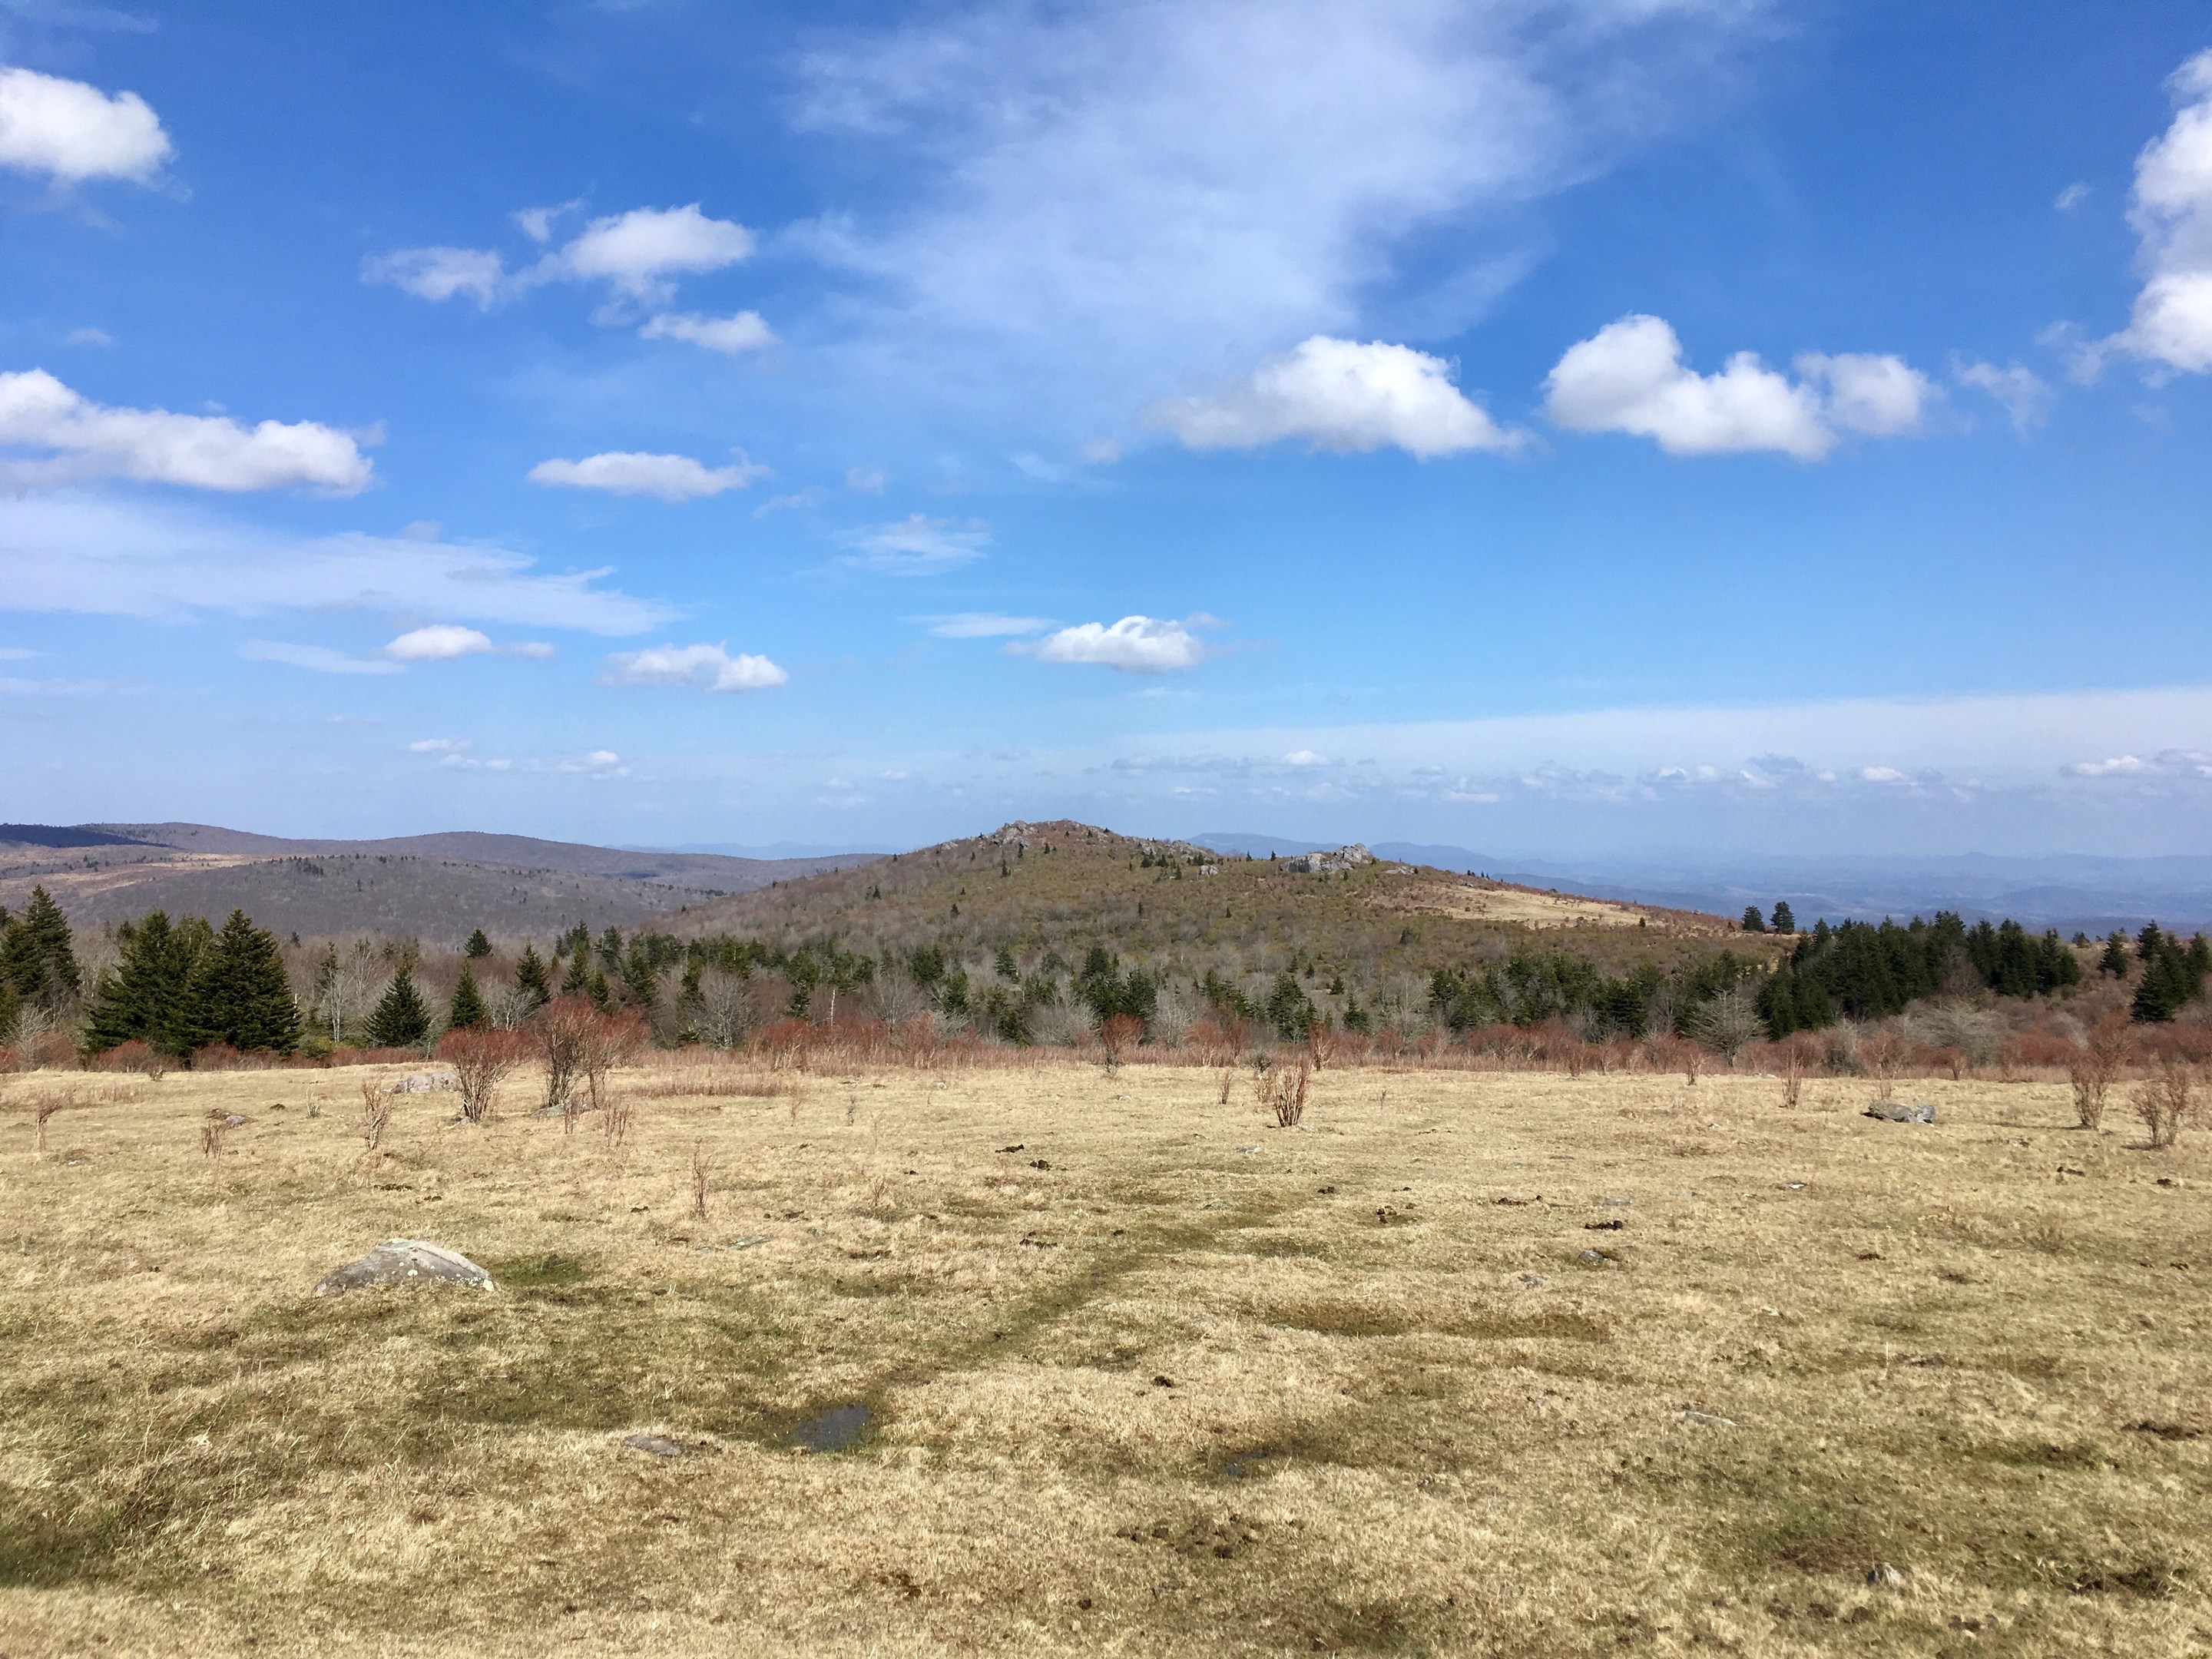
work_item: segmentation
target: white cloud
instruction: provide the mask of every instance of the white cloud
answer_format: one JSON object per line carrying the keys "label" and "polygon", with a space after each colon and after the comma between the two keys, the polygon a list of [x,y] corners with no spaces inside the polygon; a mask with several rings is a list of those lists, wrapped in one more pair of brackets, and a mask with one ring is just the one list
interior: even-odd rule
{"label": "white cloud", "polygon": [[973,520],[966,522],[928,518],[917,511],[906,520],[857,532],[845,539],[856,551],[842,559],[845,563],[902,575],[928,575],[979,559],[991,538],[988,525]]}
{"label": "white cloud", "polygon": [[149,183],[173,150],[154,111],[137,94],[128,91],[109,95],[88,84],[11,67],[0,69],[0,167],[42,173],[65,184],[106,177]]}
{"label": "white cloud", "polygon": [[501,256],[494,251],[428,246],[368,258],[362,262],[363,281],[391,284],[422,299],[441,302],[462,294],[474,299],[480,307],[488,309],[505,295],[507,281]]}
{"label": "white cloud", "polygon": [[1309,749],[1299,749],[1285,754],[1281,757],[1283,764],[1300,768],[1309,768],[1328,764],[1328,757]]}
{"label": "white cloud", "polygon": [[1182,622],[1132,615],[1110,625],[1090,623],[1063,629],[1030,646],[1009,646],[1008,650],[1032,655],[1044,662],[1098,665],[1128,672],[1158,673],[1194,668],[1208,655],[1207,647]]}
{"label": "white cloud", "polygon": [[2058,192],[2053,202],[2054,210],[2063,212],[2070,212],[2087,200],[2091,193],[2090,186],[2085,183],[2076,182],[2068,185]]}
{"label": "white cloud", "polygon": [[30,489],[106,477],[226,491],[252,491],[300,487],[339,495],[356,494],[370,482],[372,468],[354,436],[320,423],[264,421],[250,429],[228,418],[98,405],[42,369],[0,374],[0,444],[52,452],[35,460],[0,461],[0,487]]}
{"label": "white cloud", "polygon": [[64,337],[66,344],[112,348],[115,343],[113,337],[104,330],[94,326],[85,326],[72,330]]}
{"label": "white cloud", "polygon": [[846,488],[856,493],[875,495],[881,494],[886,487],[887,478],[882,469],[854,467],[848,469],[846,477]]}
{"label": "white cloud", "polygon": [[434,624],[418,628],[398,636],[383,647],[383,655],[401,662],[427,662],[451,660],[473,654],[489,653],[496,649],[492,641],[479,630],[453,624]]}
{"label": "white cloud", "polygon": [[604,749],[590,752],[585,757],[586,763],[595,767],[617,765],[620,760],[619,753]]}
{"label": "white cloud", "polygon": [[[696,204],[670,210],[639,209],[593,220],[570,242],[512,275],[496,251],[441,246],[403,249],[363,260],[362,280],[389,284],[434,302],[466,295],[485,309],[535,286],[555,281],[606,282],[629,299],[659,306],[673,297],[672,276],[718,270],[750,257],[756,244],[751,232],[736,222],[707,217]],[[766,336],[766,325],[752,313],[726,319],[672,316],[653,319],[662,334],[724,350],[749,349],[773,337],[744,338],[753,329]],[[516,220],[536,241],[549,238],[554,210],[526,210]],[[629,320],[610,313],[601,321]]]}
{"label": "white cloud", "polygon": [[582,198],[574,198],[557,205],[517,210],[511,216],[517,227],[533,242],[544,244],[550,240],[552,224],[558,219],[584,205]]}
{"label": "white cloud", "polygon": [[550,459],[533,467],[527,475],[529,481],[542,486],[596,489],[620,495],[650,495],[670,503],[746,488],[757,479],[771,475],[770,468],[750,462],[739,450],[736,464],[711,470],[691,458],[680,455],[617,452],[592,455],[580,461]]}
{"label": "white cloud", "polygon": [[745,310],[727,317],[711,317],[689,313],[660,313],[651,318],[640,328],[641,337],[676,339],[730,356],[760,349],[775,343],[776,337],[757,311]]}
{"label": "white cloud", "polygon": [[439,754],[465,751],[473,747],[472,740],[463,738],[426,738],[410,743],[407,746],[410,752],[422,754]]}
{"label": "white cloud", "polygon": [[2062,769],[2067,775],[2089,778],[2138,775],[2151,772],[2154,768],[2133,755],[2124,755],[2101,761],[2075,763]]}
{"label": "white cloud", "polygon": [[37,651],[24,647],[0,647],[0,661],[19,661],[33,659],[43,654]]}
{"label": "white cloud", "polygon": [[672,210],[639,209],[594,220],[556,256],[558,273],[580,280],[606,280],[623,292],[642,300],[666,294],[672,275],[711,272],[746,259],[756,248],[753,234],[740,224],[705,216],[696,203]]}
{"label": "white cloud", "polygon": [[2054,399],[2051,388],[2035,373],[2016,363],[2002,368],[1986,362],[1975,362],[1959,365],[1954,374],[1960,383],[1984,392],[2004,409],[2015,431],[2023,434],[2043,424]]}
{"label": "white cloud", "polygon": [[1887,766],[1870,766],[1860,769],[1859,776],[1864,781],[1875,783],[1892,784],[1907,781],[1906,775],[1899,769]]}
{"label": "white cloud", "polygon": [[398,663],[353,656],[330,647],[252,639],[240,645],[238,654],[246,660],[279,663],[318,672],[347,675],[374,675],[394,674],[404,672]]}
{"label": "white cloud", "polygon": [[1036,633],[1051,626],[1051,619],[984,612],[965,612],[917,619],[927,623],[929,633],[934,637],[956,639],[1018,636]]}
{"label": "white cloud", "polygon": [[687,687],[714,692],[739,692],[781,686],[788,681],[788,673],[764,656],[742,653],[732,657],[725,645],[699,644],[686,647],[664,646],[608,657],[599,681],[605,685]]}
{"label": "white cloud", "polygon": [[[1397,252],[1416,237],[1462,268],[1485,267],[1521,240],[1523,205],[1586,176],[1722,78],[1730,46],[1759,33],[1759,0],[1542,0],[1506,6],[1463,0],[1348,6],[1337,0],[1139,0],[1109,7],[975,6],[929,9],[920,21],[845,39],[807,60],[803,123],[881,149],[889,163],[927,169],[879,220],[826,220],[793,238],[866,283],[854,370],[925,380],[935,395],[994,400],[1049,386],[1054,406],[1092,430],[1196,374],[1255,362],[1291,340],[1346,333],[1402,289]],[[1470,290],[1423,331],[1438,337],[1466,327],[1493,290]]]}
{"label": "white cloud", "polygon": [[363,610],[625,635],[659,626],[677,614],[671,606],[593,586],[605,570],[538,574],[529,558],[498,548],[354,534],[295,540],[186,507],[63,496],[0,496],[0,610],[171,617],[211,611],[256,614],[275,610]]}
{"label": "white cloud", "polygon": [[2185,62],[2167,83],[2178,112],[2167,131],[2142,151],[2137,161],[2129,221],[2142,239],[2138,264],[2148,279],[2133,308],[2130,326],[2105,344],[2177,372],[2212,372],[2212,49]]}
{"label": "white cloud", "polygon": [[779,511],[813,508],[829,498],[830,492],[821,486],[810,486],[800,490],[769,497],[755,508],[752,516],[757,520],[764,519]]}
{"label": "white cloud", "polygon": [[1398,343],[1358,343],[1317,335],[1261,365],[1248,381],[1219,394],[1164,401],[1150,407],[1146,418],[1195,449],[1255,447],[1289,438],[1303,438],[1318,447],[1341,452],[1364,452],[1393,445],[1424,459],[1471,450],[1505,451],[1519,441],[1452,385],[1449,363]]}
{"label": "white cloud", "polygon": [[1823,459],[1838,442],[1838,429],[1874,435],[1900,435],[1916,430],[1936,391],[1923,374],[1893,356],[1807,354],[1797,359],[1798,381],[1765,367],[1755,353],[1738,352],[1717,374],[1701,375],[1684,364],[1680,343],[1671,325],[1658,317],[1631,314],[1568,349],[1546,380],[1547,417],[1560,427],[1583,432],[1618,431],[1653,438],[1670,455],[1694,455],[1772,450],[1808,460]]}

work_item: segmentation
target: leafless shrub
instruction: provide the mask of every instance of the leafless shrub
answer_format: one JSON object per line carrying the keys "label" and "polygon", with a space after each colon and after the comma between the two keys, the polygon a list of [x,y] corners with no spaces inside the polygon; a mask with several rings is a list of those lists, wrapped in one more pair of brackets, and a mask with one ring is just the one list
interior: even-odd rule
{"label": "leafless shrub", "polygon": [[1292,1128],[1299,1126],[1307,1103],[1310,1074],[1307,1062],[1302,1059],[1260,1073],[1255,1086],[1262,1109],[1272,1111],[1279,1127]]}
{"label": "leafless shrub", "polygon": [[610,1090],[605,1093],[602,1106],[601,1126],[610,1147],[620,1147],[634,1124],[635,1111],[635,1097],[626,1091]]}
{"label": "leafless shrub", "polygon": [[702,1222],[708,1218],[708,1200],[712,1166],[705,1153],[703,1141],[695,1141],[690,1158],[690,1170],[694,1217]]}
{"label": "leafless shrub", "polygon": [[362,1105],[361,1129],[367,1152],[373,1153],[377,1151],[392,1111],[392,1097],[380,1078],[370,1076],[362,1078],[360,1085]]}
{"label": "leafless shrub", "polygon": [[1221,1068],[1221,1079],[1218,1099],[1218,1103],[1226,1106],[1229,1103],[1234,1075],[1233,1063],[1224,1065]]}
{"label": "leafless shrub", "polygon": [[649,1042],[651,1033],[641,1019],[633,1014],[606,1015],[594,1012],[595,1018],[586,1024],[578,1060],[594,1109],[604,1109],[609,1104],[608,1077],[614,1069],[629,1063]]}
{"label": "leafless shrub", "polygon": [[1904,1068],[1911,1055],[1912,1045],[1909,1038],[1894,1030],[1880,1030],[1863,1034],[1858,1045],[1859,1060],[1875,1078],[1882,1079],[1894,1079]]}
{"label": "leafless shrub", "polygon": [[1698,1009],[1693,1020],[1695,1037],[1732,1063],[1741,1049],[1764,1036],[1765,1028],[1751,991],[1739,985],[1705,1003]]}
{"label": "leafless shrub", "polygon": [[31,1107],[36,1130],[36,1150],[42,1154],[46,1149],[47,1126],[50,1119],[60,1110],[76,1103],[74,1094],[47,1092],[32,1097]]}
{"label": "leafless shrub", "polygon": [[471,1123],[481,1123],[491,1119],[499,1084],[525,1059],[528,1041],[513,1030],[495,1029],[485,1030],[450,1030],[438,1044],[438,1056],[454,1067],[463,1117]]}
{"label": "leafless shrub", "polygon": [[1099,1027],[1098,1038],[1103,1054],[1103,1062],[1109,1071],[1117,1069],[1121,1064],[1124,1051],[1136,1044],[1143,1034],[1143,1023],[1132,1015],[1113,1015]]}
{"label": "leafless shrub", "polygon": [[2173,1147],[2197,1108],[2193,1097],[2194,1077],[2189,1066],[2168,1060],[2155,1074],[2137,1084],[2134,1102],[2136,1113],[2148,1132],[2150,1146],[2160,1150]]}
{"label": "leafless shrub", "polygon": [[2132,1038],[2124,1016],[2115,1015],[2094,1027],[2069,1068],[2079,1127],[2094,1131],[2101,1126],[2111,1085],[2124,1061]]}
{"label": "leafless shrub", "polygon": [[1796,1110],[1800,1104],[1806,1067],[1804,1051],[1801,1045],[1786,1040],[1781,1046],[1781,1072],[1785,1109]]}
{"label": "leafless shrub", "polygon": [[228,1114],[218,1109],[209,1111],[202,1123],[200,1134],[202,1152],[211,1159],[220,1156],[224,1138],[230,1126]]}
{"label": "leafless shrub", "polygon": [[586,997],[573,996],[556,999],[541,1011],[533,1028],[539,1051],[546,1068],[546,1108],[563,1109],[572,1129],[574,1109],[570,1105],[591,1024],[599,1018],[598,1011]]}

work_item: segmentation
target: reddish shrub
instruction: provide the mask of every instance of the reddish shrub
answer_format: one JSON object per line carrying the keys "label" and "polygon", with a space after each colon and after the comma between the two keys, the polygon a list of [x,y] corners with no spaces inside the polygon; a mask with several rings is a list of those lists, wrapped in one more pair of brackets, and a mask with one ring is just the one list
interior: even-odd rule
{"label": "reddish shrub", "polygon": [[819,1038],[817,1029],[804,1020],[787,1017],[772,1024],[753,1037],[748,1046],[753,1057],[775,1069],[805,1070]]}
{"label": "reddish shrub", "polygon": [[2043,1030],[2029,1030],[2019,1038],[2021,1056],[2027,1065],[2040,1067],[2063,1068],[2070,1066],[2081,1053],[2075,1044],[2062,1036]]}
{"label": "reddish shrub", "polygon": [[1142,1038],[1143,1023],[1133,1016],[1121,1014],[1113,1016],[1103,1023],[1097,1034],[1105,1064],[1109,1066],[1119,1065],[1124,1050],[1135,1047]]}
{"label": "reddish shrub", "polygon": [[532,1047],[529,1038],[518,1030],[462,1030],[448,1031],[438,1044],[437,1057],[453,1066],[456,1074],[463,1116],[471,1122],[483,1122],[492,1116],[498,1084],[529,1055]]}
{"label": "reddish shrub", "polygon": [[85,1062],[88,1069],[137,1073],[159,1079],[171,1065],[170,1059],[141,1039],[132,1039],[88,1057]]}

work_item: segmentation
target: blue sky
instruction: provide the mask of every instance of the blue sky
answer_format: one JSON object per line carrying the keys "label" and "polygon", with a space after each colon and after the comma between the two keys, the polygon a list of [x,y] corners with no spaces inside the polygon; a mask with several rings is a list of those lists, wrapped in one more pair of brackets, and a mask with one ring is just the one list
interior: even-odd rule
{"label": "blue sky", "polygon": [[1155,834],[1225,830],[1451,842],[1507,855],[1763,852],[2211,852],[2212,27],[2200,5],[1665,0],[1051,5],[688,4],[154,8],[0,0],[0,818],[191,818],[290,834],[385,834],[465,826],[611,842],[902,845],[1060,813]]}

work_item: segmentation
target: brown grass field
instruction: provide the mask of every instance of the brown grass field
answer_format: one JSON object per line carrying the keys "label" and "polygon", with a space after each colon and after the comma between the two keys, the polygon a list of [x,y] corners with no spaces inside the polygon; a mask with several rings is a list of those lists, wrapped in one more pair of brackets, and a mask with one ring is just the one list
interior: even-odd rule
{"label": "brown grass field", "polygon": [[[675,1065],[620,1074],[637,1121],[615,1146],[592,1117],[456,1124],[453,1095],[401,1097],[378,1155],[363,1152],[358,1071],[281,1071],[119,1080],[37,1073],[0,1081],[0,1655],[960,1655],[2201,1654],[2212,1641],[2212,1406],[2206,1399],[2212,1176],[2201,1139],[2153,1153],[2118,1109],[2101,1133],[2075,1130],[2063,1085],[1929,1082],[1900,1090],[1939,1106],[1933,1128],[1867,1120],[1868,1082],[1812,1079],[1794,1111],[1773,1079],[1369,1070],[1322,1073],[1302,1129],[1262,1127],[1247,1071],[1224,1106],[1218,1071],[1064,1066],[755,1079]],[[435,1239],[493,1269],[495,1293],[423,1285],[314,1297],[320,1276],[391,1236]],[[804,1449],[805,1425],[846,1405],[870,1413],[850,1446]],[[37,1151],[33,1103],[75,1091]],[[682,1442],[677,1458],[624,1449],[637,1431]],[[210,1109],[247,1118],[202,1150]],[[708,1219],[693,1214],[694,1159],[706,1170]]]}

